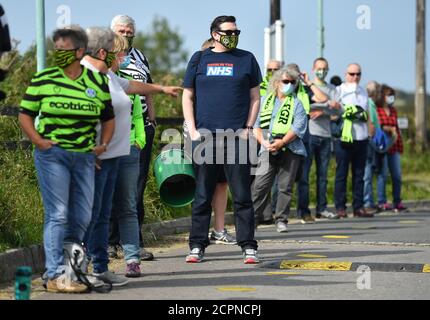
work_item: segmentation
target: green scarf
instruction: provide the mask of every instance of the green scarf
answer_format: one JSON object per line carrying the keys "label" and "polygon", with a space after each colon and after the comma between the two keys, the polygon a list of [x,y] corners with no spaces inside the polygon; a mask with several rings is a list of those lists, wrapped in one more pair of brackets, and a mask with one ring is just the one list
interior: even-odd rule
{"label": "green scarf", "polygon": [[368,117],[366,111],[360,107],[350,104],[344,105],[344,113],[342,114],[343,122],[343,127],[341,137],[341,141],[347,143],[353,143],[353,139],[352,130],[353,122],[356,121],[366,122]]}
{"label": "green scarf", "polygon": [[[272,136],[281,135],[285,135],[289,130],[291,126],[293,120],[294,104],[294,98],[291,94],[284,99],[284,100],[275,118],[275,121],[272,128]],[[260,118],[260,129],[269,129],[276,98],[275,92],[273,92],[267,96],[261,109]]]}

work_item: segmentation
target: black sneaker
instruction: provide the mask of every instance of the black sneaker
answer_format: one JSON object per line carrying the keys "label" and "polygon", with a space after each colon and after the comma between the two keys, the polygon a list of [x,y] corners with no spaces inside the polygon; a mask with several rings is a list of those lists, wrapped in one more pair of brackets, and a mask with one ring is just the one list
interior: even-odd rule
{"label": "black sneaker", "polygon": [[233,244],[233,245],[237,244],[236,238],[228,233],[226,229],[225,228],[222,232],[218,232],[214,230],[212,232],[209,239],[217,244]]}
{"label": "black sneaker", "polygon": [[140,247],[140,252],[141,260],[147,261],[151,261],[154,260],[154,256],[151,252],[147,251],[142,247],[141,249]]}

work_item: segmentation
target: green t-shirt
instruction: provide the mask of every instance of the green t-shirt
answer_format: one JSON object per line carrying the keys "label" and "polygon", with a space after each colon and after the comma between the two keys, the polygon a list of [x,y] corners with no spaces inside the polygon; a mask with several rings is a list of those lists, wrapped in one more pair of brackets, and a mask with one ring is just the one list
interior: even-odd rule
{"label": "green t-shirt", "polygon": [[39,122],[36,129],[43,138],[57,142],[60,147],[73,152],[91,152],[96,144],[96,126],[99,121],[107,121],[114,118],[114,114],[108,84],[108,78],[102,74],[83,67],[81,76],[75,80],[69,79],[59,67],[53,67],[41,71],[34,76],[20,104],[21,108],[20,112],[35,117],[39,115]]}
{"label": "green t-shirt", "polygon": [[379,122],[376,108],[376,104],[374,102],[371,98],[368,99],[369,115],[370,119],[375,128],[380,128],[380,126]]}

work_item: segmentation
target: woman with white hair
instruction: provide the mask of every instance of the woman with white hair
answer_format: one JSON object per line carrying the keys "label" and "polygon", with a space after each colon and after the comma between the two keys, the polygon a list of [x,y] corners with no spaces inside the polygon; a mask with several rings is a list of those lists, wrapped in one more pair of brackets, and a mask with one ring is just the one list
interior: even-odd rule
{"label": "woman with white hair", "polygon": [[[92,226],[87,233],[87,245],[90,255],[98,260],[94,265],[94,273],[100,280],[111,282],[115,286],[127,284],[126,280],[106,269],[108,260],[107,247],[109,232],[109,224],[105,222],[110,220],[112,205],[112,198],[115,188],[120,161],[120,157],[129,156],[131,148],[130,143],[131,119],[131,102],[127,94],[140,94],[165,93],[175,97],[182,88],[178,87],[166,87],[159,85],[127,80],[119,77],[110,70],[118,52],[114,50],[115,33],[107,28],[94,27],[87,30],[88,42],[87,55],[81,63],[91,70],[95,70],[108,75],[109,85],[112,97],[112,103],[114,108],[116,129],[109,146],[105,145],[105,152],[98,160],[98,170],[96,170],[96,182],[92,222]],[[137,215],[131,204],[126,213],[127,224],[124,228],[122,242],[127,263],[126,276],[136,277],[140,275],[139,229]],[[97,237],[93,235],[92,230],[97,230]]]}
{"label": "woman with white hair", "polygon": [[[149,261],[154,259],[153,253],[145,251],[141,229],[144,218],[144,193],[150,165],[152,149],[156,126],[155,113],[151,95],[140,95],[142,107],[146,139],[145,147],[140,151],[139,164],[140,173],[138,178],[137,205],[137,210],[140,229],[139,236],[141,259]],[[111,22],[111,30],[126,39],[128,43],[128,56],[129,64],[120,68],[120,75],[124,77],[130,77],[137,81],[144,83],[152,83],[152,80],[148,61],[144,54],[138,49],[133,47],[133,42],[136,30],[136,24],[134,19],[126,15],[116,15]],[[111,224],[111,230],[109,240],[109,255],[112,259],[117,257],[117,250],[120,245],[120,238],[117,218],[112,217]]]}
{"label": "woman with white hair", "polygon": [[261,101],[260,113],[255,125],[254,133],[258,141],[262,146],[260,153],[259,163],[255,179],[252,186],[252,194],[255,216],[261,216],[270,200],[269,193],[276,175],[278,175],[278,189],[276,209],[274,218],[278,232],[286,232],[292,197],[293,187],[300,164],[307,155],[305,147],[302,140],[306,132],[307,124],[307,116],[304,108],[300,100],[295,93],[296,89],[299,84],[299,74],[296,69],[296,65],[290,64],[274,73],[269,85],[268,94]]}

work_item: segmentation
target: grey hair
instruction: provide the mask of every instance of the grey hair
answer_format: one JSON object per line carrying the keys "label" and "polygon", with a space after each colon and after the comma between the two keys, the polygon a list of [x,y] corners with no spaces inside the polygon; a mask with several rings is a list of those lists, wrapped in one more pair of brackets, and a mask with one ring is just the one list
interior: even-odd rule
{"label": "grey hair", "polygon": [[118,25],[132,26],[134,31],[136,30],[136,24],[134,19],[129,16],[125,15],[118,15],[114,17],[111,22],[111,30],[115,32],[115,27]]}
{"label": "grey hair", "polygon": [[268,88],[268,92],[272,92],[276,91],[277,87],[277,84],[283,77],[285,75],[294,80],[298,79],[300,75],[300,70],[297,64],[292,63],[283,67],[279,70],[273,73],[273,75],[269,83]]}
{"label": "grey hair", "polygon": [[61,38],[65,38],[70,39],[70,40],[75,48],[82,48],[86,49],[88,44],[88,38],[84,30],[78,25],[71,25],[63,28],[54,30],[52,38],[54,42],[58,41]]}
{"label": "grey hair", "polygon": [[92,27],[87,29],[88,43],[87,53],[90,55],[95,57],[100,49],[103,49],[110,52],[113,48],[115,36],[115,33],[108,28],[102,27]]}
{"label": "grey hair", "polygon": [[377,82],[372,80],[368,82],[366,87],[367,91],[369,97],[373,99],[373,101],[378,101],[380,97],[381,85]]}

